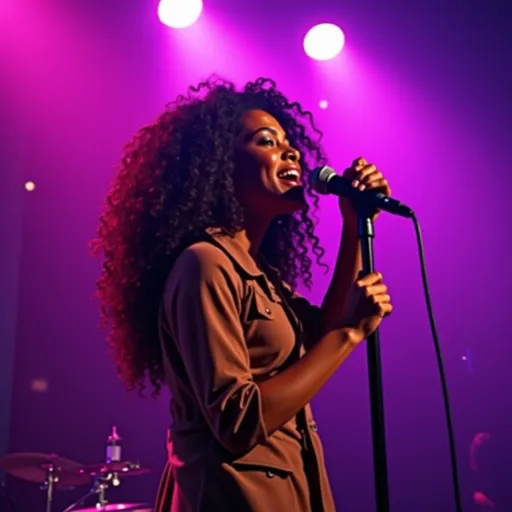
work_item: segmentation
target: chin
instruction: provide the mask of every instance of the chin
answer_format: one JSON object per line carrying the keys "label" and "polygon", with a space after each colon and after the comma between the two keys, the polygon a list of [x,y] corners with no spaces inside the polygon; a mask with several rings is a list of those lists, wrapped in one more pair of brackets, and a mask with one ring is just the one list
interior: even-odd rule
{"label": "chin", "polygon": [[306,205],[305,192],[304,187],[298,185],[293,187],[292,187],[285,192],[281,194],[280,198],[289,202],[294,202]]}
{"label": "chin", "polygon": [[302,186],[295,186],[283,193],[280,197],[280,203],[283,209],[288,214],[305,209],[307,206],[304,189]]}

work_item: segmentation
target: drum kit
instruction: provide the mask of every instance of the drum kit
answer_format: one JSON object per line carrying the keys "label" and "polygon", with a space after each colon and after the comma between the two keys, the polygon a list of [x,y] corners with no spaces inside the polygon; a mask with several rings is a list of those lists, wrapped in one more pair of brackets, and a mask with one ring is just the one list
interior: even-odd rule
{"label": "drum kit", "polygon": [[113,435],[109,437],[106,462],[92,465],[83,465],[55,454],[35,453],[14,453],[0,459],[0,469],[13,476],[23,480],[39,484],[46,495],[46,505],[45,512],[52,512],[54,492],[60,489],[64,490],[87,485],[91,486],[89,491],[78,500],[61,512],[107,512],[116,511],[139,512],[151,512],[152,508],[148,504],[140,503],[108,503],[107,494],[110,487],[118,487],[125,477],[137,476],[149,473],[149,469],[141,467],[138,463],[118,460],[121,453],[118,436],[113,428]]}

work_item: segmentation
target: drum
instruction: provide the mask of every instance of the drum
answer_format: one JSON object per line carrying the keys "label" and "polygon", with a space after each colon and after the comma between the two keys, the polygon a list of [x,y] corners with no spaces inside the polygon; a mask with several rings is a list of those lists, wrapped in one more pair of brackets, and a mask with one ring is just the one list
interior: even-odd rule
{"label": "drum", "polygon": [[100,507],[75,508],[72,512],[115,512],[119,511],[130,512],[152,512],[152,508],[148,504],[140,503],[110,503]]}

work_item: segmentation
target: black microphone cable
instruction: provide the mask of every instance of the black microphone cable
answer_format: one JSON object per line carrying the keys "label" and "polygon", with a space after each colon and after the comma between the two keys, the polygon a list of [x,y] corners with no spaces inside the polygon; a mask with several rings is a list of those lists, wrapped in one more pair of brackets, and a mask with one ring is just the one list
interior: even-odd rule
{"label": "black microphone cable", "polygon": [[462,512],[462,503],[459,479],[458,467],[452,418],[446,377],[439,338],[435,320],[427,277],[423,240],[420,225],[418,220],[414,213],[411,218],[414,225],[418,249],[422,282],[432,338],[434,343],[435,351],[442,389],[442,393],[445,413],[448,433],[451,465],[452,481],[454,492],[456,512]]}
{"label": "black microphone cable", "polygon": [[346,197],[356,204],[367,204],[396,215],[411,219],[414,225],[419,255],[422,282],[432,336],[434,344],[442,389],[442,394],[448,432],[452,478],[456,508],[456,512],[462,512],[462,503],[460,487],[453,426],[446,378],[439,339],[432,305],[427,276],[423,241],[419,222],[413,210],[398,201],[391,198],[386,198],[381,194],[362,193],[352,188],[349,182],[340,177],[331,167],[324,165],[313,170],[311,177],[313,188],[320,194],[332,194]]}

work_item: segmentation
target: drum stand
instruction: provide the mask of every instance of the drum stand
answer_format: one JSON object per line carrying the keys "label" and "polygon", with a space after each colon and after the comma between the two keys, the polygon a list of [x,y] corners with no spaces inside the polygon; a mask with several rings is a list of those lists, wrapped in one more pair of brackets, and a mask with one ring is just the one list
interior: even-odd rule
{"label": "drum stand", "polygon": [[41,488],[42,490],[46,491],[46,512],[51,512],[52,508],[54,488],[59,481],[58,470],[54,465],[50,463],[46,468],[46,478],[44,483]]}
{"label": "drum stand", "polygon": [[64,510],[64,512],[70,512],[78,506],[82,505],[89,497],[97,495],[96,504],[94,505],[98,508],[105,506],[108,502],[106,494],[110,484],[114,487],[120,486],[120,481],[117,473],[104,473],[97,476],[94,480],[93,488],[85,495]]}

